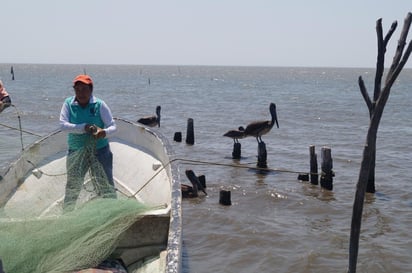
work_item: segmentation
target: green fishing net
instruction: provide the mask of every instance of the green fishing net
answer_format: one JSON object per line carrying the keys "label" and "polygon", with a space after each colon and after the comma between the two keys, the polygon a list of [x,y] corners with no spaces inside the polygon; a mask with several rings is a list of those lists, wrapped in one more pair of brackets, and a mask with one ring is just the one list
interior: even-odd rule
{"label": "green fishing net", "polygon": [[[89,161],[90,167],[81,190],[88,194],[80,194],[88,198],[81,197],[77,202],[75,209],[64,213],[62,207],[63,200],[56,202],[56,208],[49,210],[47,214],[39,213],[34,208],[32,216],[26,209],[24,214],[19,212],[18,206],[8,210],[4,208],[0,208],[0,257],[5,273],[75,272],[75,271],[96,266],[104,260],[109,258],[121,236],[121,234],[140,218],[147,209],[143,204],[139,203],[136,199],[118,195],[118,198],[103,198],[100,192],[106,184],[101,182],[106,176],[94,153],[90,149],[90,145],[72,155],[73,163],[77,160]],[[51,179],[50,187],[58,187],[63,196],[66,182],[66,176],[62,175]],[[47,174],[43,173],[43,177],[47,177]]]}

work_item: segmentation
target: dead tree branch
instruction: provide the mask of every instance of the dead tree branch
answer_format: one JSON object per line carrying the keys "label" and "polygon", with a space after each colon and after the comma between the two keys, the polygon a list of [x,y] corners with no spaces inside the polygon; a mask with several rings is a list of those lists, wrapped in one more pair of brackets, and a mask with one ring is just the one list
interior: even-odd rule
{"label": "dead tree branch", "polygon": [[352,216],[350,240],[349,253],[349,273],[356,273],[356,267],[357,263],[360,233],[363,207],[366,189],[368,185],[368,181],[375,167],[376,145],[377,132],[384,108],[389,96],[391,88],[407,61],[412,51],[412,41],[410,41],[405,52],[404,51],[408,34],[412,20],[412,13],[409,12],[404,22],[404,26],[401,34],[393,61],[386,78],[384,89],[380,87],[384,69],[384,56],[386,51],[386,47],[389,40],[398,25],[394,23],[383,41],[382,36],[381,18],[377,22],[378,49],[377,68],[375,79],[374,99],[371,101],[361,76],[358,81],[361,93],[370,111],[370,123],[366,139],[356,190]]}

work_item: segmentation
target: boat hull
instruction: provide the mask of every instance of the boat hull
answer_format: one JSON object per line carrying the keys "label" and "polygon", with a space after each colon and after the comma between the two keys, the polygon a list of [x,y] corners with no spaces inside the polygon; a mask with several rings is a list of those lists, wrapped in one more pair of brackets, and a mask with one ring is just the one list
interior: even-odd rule
{"label": "boat hull", "polygon": [[[115,119],[118,129],[115,135],[110,138],[110,147],[113,153],[113,175],[118,194],[129,198],[133,198],[151,208],[141,218],[122,234],[121,238],[113,255],[121,258],[129,272],[181,272],[181,196],[177,165],[172,159],[173,155],[170,146],[164,137],[148,128],[123,119]],[[65,183],[62,179],[66,170],[66,155],[67,145],[65,132],[57,131],[42,138],[24,149],[17,159],[6,169],[0,180],[0,207],[4,207],[5,211],[17,208],[23,213],[25,208],[39,217],[51,215],[59,212],[64,197]],[[87,199],[87,195],[79,198]]]}

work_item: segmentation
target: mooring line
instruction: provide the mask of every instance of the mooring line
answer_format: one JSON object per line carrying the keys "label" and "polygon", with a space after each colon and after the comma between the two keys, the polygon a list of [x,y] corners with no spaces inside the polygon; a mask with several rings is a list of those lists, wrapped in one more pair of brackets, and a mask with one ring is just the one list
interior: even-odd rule
{"label": "mooring line", "polygon": [[255,163],[239,164],[233,164],[214,162],[209,161],[193,160],[181,158],[177,158],[170,161],[181,161],[188,164],[209,165],[223,166],[227,167],[242,168],[251,169],[261,171],[266,171],[283,172],[287,173],[304,174],[310,174],[315,175],[319,173],[315,173],[307,172],[308,171],[302,172],[296,171],[283,169],[267,168],[253,167],[246,164],[253,164]]}
{"label": "mooring line", "polygon": [[10,106],[14,107],[15,110],[17,115],[19,126],[19,128],[14,128],[16,127],[11,126],[1,123],[0,124],[2,126],[6,127],[10,129],[17,130],[20,132],[21,149],[22,151],[24,150],[23,137],[22,133],[24,132],[25,133],[40,137],[42,136],[35,133],[22,129],[21,121],[21,117],[20,112],[15,104],[10,104]]}
{"label": "mooring line", "polygon": [[[290,170],[270,168],[266,168],[254,167],[247,165],[254,163],[240,164],[233,164],[214,162],[211,161],[195,160],[183,158],[173,158],[161,166],[142,186],[129,197],[134,197],[141,191],[160,173],[165,169],[172,163],[176,161],[180,161],[184,164],[201,165],[208,165],[228,167],[236,168],[249,169],[265,172],[279,172],[299,174],[316,175],[321,175],[317,173],[306,172],[302,172]],[[39,172],[47,176],[62,176],[68,173],[53,174],[49,174],[44,172],[40,169],[36,168],[35,164],[28,160],[26,161],[31,164],[34,168],[33,173]]]}
{"label": "mooring line", "polygon": [[[199,165],[211,165],[229,167],[237,168],[250,169],[265,172],[272,172],[270,171],[279,172],[291,173],[298,174],[319,175],[321,174],[315,173],[307,172],[303,172],[281,169],[253,167],[244,164],[239,165],[224,163],[212,162],[210,161],[194,160],[182,158],[175,158],[170,160],[159,169],[158,169],[156,173],[151,177],[133,194],[129,197],[134,197],[150,183],[155,177],[169,165],[173,162],[178,161],[180,161],[186,164]],[[254,164],[252,163],[247,163],[250,164]]]}
{"label": "mooring line", "polygon": [[11,129],[23,132],[34,136],[41,137],[43,136],[38,134],[37,134],[33,132],[28,131],[24,129],[20,129],[6,124],[0,123],[0,127],[1,126]]}

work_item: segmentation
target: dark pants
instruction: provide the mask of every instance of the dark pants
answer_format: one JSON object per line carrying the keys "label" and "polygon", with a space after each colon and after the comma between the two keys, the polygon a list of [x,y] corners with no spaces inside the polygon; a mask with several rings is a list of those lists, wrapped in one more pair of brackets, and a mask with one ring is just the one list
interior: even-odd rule
{"label": "dark pants", "polygon": [[88,170],[90,170],[90,175],[98,195],[104,198],[116,198],[116,194],[114,186],[112,169],[113,167],[113,155],[108,144],[107,146],[97,150],[95,155],[86,152],[69,150],[66,161],[67,175],[67,182],[63,207],[65,211],[68,211],[74,209],[76,202],[78,198],[84,182],[84,178]]}

